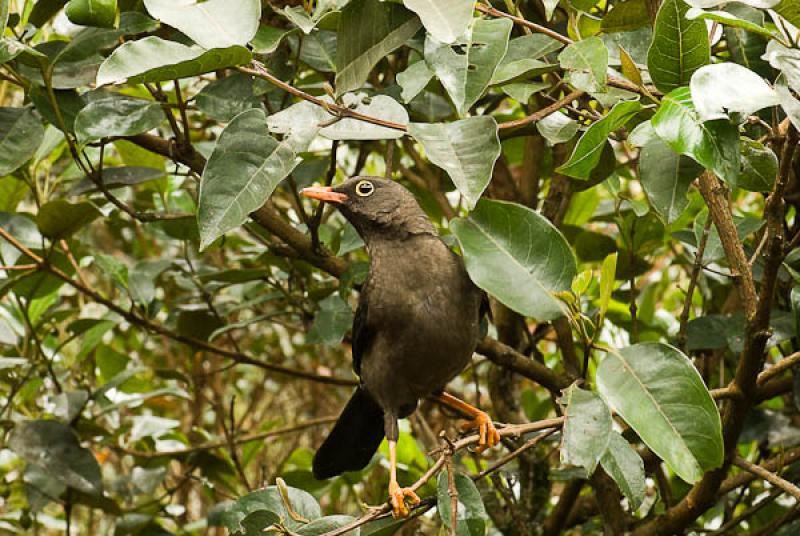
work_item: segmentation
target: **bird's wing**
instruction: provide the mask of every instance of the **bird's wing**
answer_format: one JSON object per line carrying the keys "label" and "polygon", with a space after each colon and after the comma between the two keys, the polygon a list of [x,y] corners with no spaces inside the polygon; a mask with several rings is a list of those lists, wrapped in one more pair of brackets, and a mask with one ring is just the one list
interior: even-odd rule
{"label": "bird's wing", "polygon": [[362,289],[362,291],[354,318],[352,330],[352,347],[353,369],[357,375],[360,375],[362,357],[371,341],[372,336],[371,331],[367,326],[367,312],[368,308],[365,293]]}

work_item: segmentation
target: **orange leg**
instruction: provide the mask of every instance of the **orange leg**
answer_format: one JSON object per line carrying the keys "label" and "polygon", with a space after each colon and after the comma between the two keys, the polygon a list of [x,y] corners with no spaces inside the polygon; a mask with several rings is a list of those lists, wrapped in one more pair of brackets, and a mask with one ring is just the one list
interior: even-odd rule
{"label": "orange leg", "polygon": [[396,455],[396,440],[388,440],[390,456],[390,469],[389,498],[392,509],[393,518],[402,518],[406,517],[411,513],[405,502],[407,498],[412,505],[416,505],[420,503],[420,499],[414,491],[410,488],[404,488],[400,487],[397,481],[396,466],[397,466]]}
{"label": "orange leg", "polygon": [[479,442],[478,453],[499,443],[500,439],[500,435],[488,414],[478,409],[450,394],[443,392],[434,396],[437,400],[447,406],[456,410],[472,418],[462,425],[462,430],[468,430],[477,428],[479,432]]}

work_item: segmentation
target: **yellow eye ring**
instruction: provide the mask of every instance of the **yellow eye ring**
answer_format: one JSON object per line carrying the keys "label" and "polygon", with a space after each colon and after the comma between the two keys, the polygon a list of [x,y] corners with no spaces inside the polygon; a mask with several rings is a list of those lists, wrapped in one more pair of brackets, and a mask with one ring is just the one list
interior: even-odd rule
{"label": "yellow eye ring", "polygon": [[356,194],[362,197],[367,197],[373,194],[375,190],[373,183],[367,180],[362,180],[356,184],[355,189]]}

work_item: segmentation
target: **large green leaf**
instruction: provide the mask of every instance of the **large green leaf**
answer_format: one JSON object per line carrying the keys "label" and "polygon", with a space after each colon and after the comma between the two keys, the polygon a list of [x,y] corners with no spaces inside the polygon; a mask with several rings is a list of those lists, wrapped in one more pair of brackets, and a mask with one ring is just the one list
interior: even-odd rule
{"label": "large green leaf", "polygon": [[429,35],[426,39],[424,51],[425,61],[445,88],[459,113],[463,115],[480,98],[492,79],[496,68],[505,55],[508,45],[508,41],[513,24],[509,19],[476,19],[465,34],[461,36],[452,44],[442,43]]}
{"label": "large green leaf", "polygon": [[778,171],[778,159],[773,151],[758,141],[742,138],[742,169],[737,181],[737,186],[747,190],[759,192],[768,192],[772,190]]}
{"label": "large green leaf", "polygon": [[690,157],[706,168],[713,171],[721,178],[732,185],[736,185],[740,165],[738,128],[727,120],[720,120],[701,122],[694,108],[689,87],[682,87],[674,90],[663,98],[661,105],[652,120],[652,124],[657,134],[676,152]]}
{"label": "large green leaf", "polygon": [[60,239],[68,237],[93,221],[101,215],[95,206],[87,202],[71,203],[63,199],[55,199],[44,204],[39,210],[36,217],[37,225],[44,236],[53,239]]}
{"label": "large green leaf", "polygon": [[646,487],[644,463],[641,457],[633,447],[616,431],[612,431],[610,437],[608,448],[601,459],[601,466],[615,481],[630,503],[631,511],[637,510],[645,497]]}
{"label": "large green leaf", "polygon": [[252,108],[257,108],[261,106],[260,99],[255,95],[253,78],[240,73],[233,74],[212,82],[205,86],[196,97],[197,108],[210,117],[219,121],[228,122],[240,113]]}
{"label": "large green leaf", "polygon": [[698,481],[704,472],[718,467],[722,464],[724,452],[720,418],[717,408],[701,377],[688,358],[676,348],[660,343],[643,343],[617,350],[610,350],[597,369],[596,382],[598,390],[609,404],[636,432],[654,453],[660,456],[680,478],[691,483]]}
{"label": "large green leaf", "polygon": [[150,14],[154,17],[184,33],[201,46],[207,49],[231,47],[235,45],[245,46],[255,35],[258,29],[261,12],[261,0],[193,0],[177,2],[173,0],[145,0],[144,4]]}
{"label": "large green leaf", "polygon": [[354,0],[348,4],[342,12],[339,19],[336,64],[338,68],[335,81],[337,96],[362,87],[374,65],[407,41],[421,28],[421,22],[415,14],[398,4],[376,0]]}
{"label": "large green leaf", "polygon": [[277,486],[269,486],[263,489],[244,495],[236,500],[220,504],[210,512],[208,522],[209,526],[225,526],[232,534],[241,535],[244,531],[245,520],[250,516],[256,513],[261,512],[265,514],[258,526],[258,530],[247,534],[260,534],[264,528],[281,520],[285,527],[294,532],[306,525],[290,516],[286,506],[287,500],[296,515],[307,520],[314,520],[321,516],[320,508],[313,496],[302,490],[292,487],[286,489],[286,498],[282,497]]}
{"label": "large green leaf", "polygon": [[541,34],[530,34],[515,38],[509,41],[507,51],[494,73],[490,84],[498,84],[516,79],[526,79],[558,68],[558,66],[549,64],[539,60],[544,56],[560,49],[564,44],[548,36]]}
{"label": "large green leaf", "polygon": [[266,123],[266,114],[260,108],[243,112],[231,121],[222,133],[203,173],[199,194],[197,217],[201,240],[200,249],[205,248],[221,235],[239,226],[247,220],[249,214],[262,206],[277,186],[296,166],[296,155],[292,149],[270,136]]}
{"label": "large green leaf", "polygon": [[800,5],[794,0],[781,0],[778,4],[773,7],[774,10],[796,27],[800,27]]}
{"label": "large green leaf", "polygon": [[156,82],[189,77],[247,63],[251,58],[250,52],[242,46],[233,46],[228,48],[205,51],[196,47],[189,47],[176,42],[164,40],[154,36],[150,36],[139,40],[127,42],[115,50],[100,66],[97,76],[97,86],[127,81],[134,83]]}
{"label": "large green leaf", "polygon": [[562,68],[568,71],[566,79],[570,84],[579,89],[589,92],[604,92],[606,88],[606,74],[609,58],[605,43],[598,37],[591,37],[572,43],[559,54],[559,61]]}
{"label": "large green leaf", "polygon": [[770,41],[767,46],[763,59],[767,60],[772,67],[781,70],[789,86],[797,92],[800,92],[800,50],[793,48],[789,48],[776,41]]}
{"label": "large green leaf", "polygon": [[31,107],[24,108],[0,108],[0,177],[7,175],[19,168],[34,155],[44,136],[44,126]]}
{"label": "large green leaf", "polygon": [[689,20],[685,17],[689,7],[684,0],[664,0],[659,9],[656,19],[653,41],[648,53],[648,68],[653,82],[658,89],[666,93],[678,87],[687,85],[694,71],[710,62],[710,47],[706,24],[703,20]]}
{"label": "large green leaf", "polygon": [[[732,60],[736,63],[744,66],[763,76],[770,76],[769,65],[761,57],[765,51],[768,39],[761,35],[750,32],[740,27],[728,25],[724,29],[724,34]],[[734,3],[726,6],[726,11],[739,19],[748,21],[759,26],[764,26],[764,12],[743,4]]]}
{"label": "large green leaf", "polygon": [[429,160],[446,171],[455,185],[465,198],[469,208],[474,207],[490,180],[495,163],[501,152],[497,126],[494,118],[487,116],[477,116],[449,123],[409,123],[409,133],[422,145]]}
{"label": "large green leaf", "polygon": [[612,10],[603,17],[601,24],[601,28],[605,33],[624,32],[629,32],[648,25],[650,21],[649,13],[646,0],[627,0],[615,4]]}
{"label": "large green leaf", "polygon": [[612,430],[612,415],[604,402],[597,394],[581,389],[574,384],[565,389],[560,402],[564,408],[566,419],[562,433],[562,439],[560,451],[560,459],[563,464],[585,468],[587,477],[593,474],[597,465],[608,448]]}
{"label": "large green leaf", "polygon": [[623,126],[643,108],[638,101],[619,101],[605,117],[591,125],[578,142],[568,161],[558,168],[558,172],[568,176],[583,180],[589,180],[592,171],[600,163],[603,151],[609,135]]}
{"label": "large green leaf", "polygon": [[672,150],[668,144],[655,135],[641,150],[639,164],[639,175],[641,184],[649,200],[651,205],[667,224],[674,223],[683,212],[689,203],[687,195],[692,182],[702,171],[702,167],[689,157],[681,155]]}
{"label": "large green leaf", "polygon": [[701,67],[692,75],[690,83],[691,95],[700,119],[704,121],[715,119],[728,119],[728,113],[737,112],[744,116],[748,116],[763,108],[777,105],[778,101],[775,91],[757,74],[743,66],[733,63],[719,63]]}
{"label": "large green leaf", "polygon": [[[454,479],[458,502],[456,513],[456,536],[484,536],[486,529],[486,524],[489,519],[480,493],[470,477],[461,473],[455,473]],[[440,517],[445,528],[449,531],[451,526],[452,518],[452,503],[449,491],[449,479],[448,470],[439,473],[437,480],[437,505]]]}
{"label": "large green leaf", "polygon": [[352,325],[353,315],[351,308],[338,294],[333,294],[319,302],[320,309],[315,316],[314,321],[307,335],[306,341],[309,343],[319,343],[331,345],[339,344]]}
{"label": "large green leaf", "polygon": [[75,133],[80,143],[84,143],[114,136],[129,136],[149,131],[159,125],[165,116],[160,103],[152,101],[131,98],[113,94],[108,97],[93,101],[86,105],[77,115],[75,121]]}
{"label": "large green leaf", "polygon": [[474,0],[403,0],[403,4],[419,16],[428,33],[438,41],[445,43],[452,43],[466,31],[472,19]]}
{"label": "large green leaf", "polygon": [[103,491],[100,468],[92,453],[87,449],[82,447],[77,437],[71,428],[61,422],[53,420],[30,420],[17,423],[9,437],[9,447],[29,463],[37,465],[52,478],[84,493],[92,495],[101,495]]}
{"label": "large green leaf", "polygon": [[108,28],[112,28],[116,19],[117,7],[117,0],[70,0],[65,9],[67,17],[75,24],[86,26],[90,26]]}
{"label": "large green leaf", "polygon": [[[359,120],[347,118],[334,121],[335,117],[323,108],[305,100],[269,116],[268,123],[270,130],[284,135],[284,141],[293,147],[296,152],[304,152],[317,133],[332,140],[366,140],[395,139],[403,136],[402,130],[376,125]],[[408,123],[408,115],[404,107],[388,95],[377,95],[371,98],[362,93],[349,93],[342,96],[341,101],[344,106],[356,112],[404,125]],[[322,100],[331,101],[327,96]]]}
{"label": "large green leaf", "polygon": [[553,293],[569,289],[576,272],[576,261],[567,241],[549,221],[537,213],[519,204],[483,199],[468,218],[456,218],[450,224],[463,252],[466,266],[471,278],[477,285],[491,294],[508,307],[524,315],[540,320],[550,320],[565,314],[565,307]]}
{"label": "large green leaf", "polygon": [[425,61],[417,61],[409,66],[405,71],[397,74],[396,79],[397,83],[402,88],[401,97],[404,102],[408,103],[412,100],[423,90],[433,77],[433,73],[430,69]]}
{"label": "large green leaf", "polygon": [[[134,166],[124,166],[122,167],[110,167],[102,169],[102,183],[109,189],[114,189],[126,186],[131,186],[154,180],[164,176],[164,170],[154,168]],[[99,187],[88,177],[84,177],[69,190],[69,196],[75,196],[96,191]]]}

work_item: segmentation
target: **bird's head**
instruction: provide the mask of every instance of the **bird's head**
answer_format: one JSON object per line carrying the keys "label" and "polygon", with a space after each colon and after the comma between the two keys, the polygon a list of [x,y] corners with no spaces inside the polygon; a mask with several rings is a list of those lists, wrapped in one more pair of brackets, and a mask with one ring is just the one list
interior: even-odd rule
{"label": "bird's head", "polygon": [[376,177],[356,176],[335,187],[312,187],[301,190],[304,196],[333,204],[357,230],[367,243],[374,238],[389,239],[404,238],[412,234],[437,234],[435,229],[411,193],[400,184],[392,180]]}

